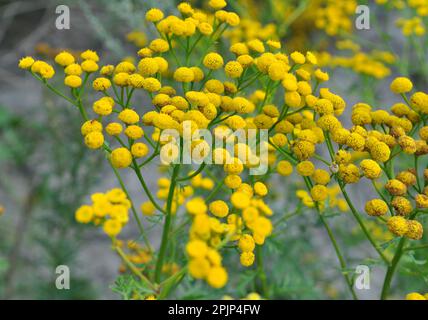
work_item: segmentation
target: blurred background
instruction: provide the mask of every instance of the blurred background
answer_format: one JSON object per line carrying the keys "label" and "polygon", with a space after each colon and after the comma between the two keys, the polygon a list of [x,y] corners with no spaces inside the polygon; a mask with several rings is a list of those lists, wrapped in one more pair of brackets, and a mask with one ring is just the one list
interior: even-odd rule
{"label": "blurred background", "polygon": [[[89,48],[98,52],[103,63],[116,63],[125,57],[137,57],[136,52],[155,34],[152,26],[145,25],[144,14],[151,6],[173,13],[179,1],[117,0],[66,1],[48,0],[4,1],[0,3],[0,282],[0,297],[7,299],[107,299],[120,298],[110,288],[118,274],[119,260],[110,248],[110,240],[99,231],[85,228],[74,221],[74,210],[87,200],[90,193],[116,187],[116,182],[101,154],[89,151],[81,141],[78,114],[62,100],[51,95],[27,74],[16,68],[19,57],[30,55],[51,61],[59,51],[66,49],[77,53]],[[242,19],[241,27],[225,35],[227,39],[244,40],[256,37],[262,40],[280,39],[287,52],[312,50],[317,53],[323,68],[330,72],[330,89],[345,98],[349,106],[364,101],[378,108],[388,108],[398,101],[389,93],[388,85],[392,76],[409,75],[420,89],[426,89],[428,76],[427,37],[416,33],[406,34],[405,22],[418,16],[412,7],[401,8],[385,1],[272,0],[268,1],[230,0],[228,9],[237,11]],[[273,240],[270,250],[275,257],[272,261],[273,277],[282,286],[277,298],[342,298],[343,285],[335,270],[328,266],[335,265],[336,259],[314,215],[309,215],[280,225],[278,238]],[[350,259],[356,263],[372,252],[357,233],[354,223],[343,214],[333,222],[343,245],[350,247]],[[72,273],[71,290],[56,290],[55,285],[55,268],[59,265],[68,265]],[[354,26],[356,4],[368,4],[370,9],[370,30],[356,30]],[[70,7],[70,30],[58,30],[55,26],[55,8],[62,3]],[[291,181],[287,184],[274,181],[282,186],[277,195],[276,210],[284,210],[284,202],[291,200],[298,185]],[[427,283],[428,275],[427,267],[422,264],[419,271],[406,287],[417,289]],[[143,197],[136,182],[125,176],[133,198],[141,203]],[[360,209],[368,192],[363,185],[353,192],[353,198]],[[361,293],[364,298],[377,298],[380,280],[373,276],[373,290]],[[155,170],[148,178],[149,186],[155,190],[157,174]],[[382,241],[388,240],[379,226],[372,225]],[[382,275],[382,268],[378,268],[375,261],[365,261],[373,266],[373,272]],[[204,1],[191,1],[194,7],[204,8]],[[261,25],[251,27],[247,19],[257,19]],[[131,238],[135,231],[130,227],[126,232]],[[226,52],[227,40],[219,45]],[[426,17],[420,22],[426,28]],[[419,22],[412,20],[415,30]]]}

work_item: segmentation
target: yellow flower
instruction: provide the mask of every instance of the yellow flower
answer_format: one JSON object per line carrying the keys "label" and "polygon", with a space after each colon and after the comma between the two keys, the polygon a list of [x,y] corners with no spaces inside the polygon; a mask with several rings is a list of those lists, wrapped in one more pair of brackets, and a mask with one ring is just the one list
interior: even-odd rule
{"label": "yellow flower", "polygon": [[229,209],[227,205],[224,201],[220,200],[216,200],[216,201],[211,202],[209,206],[209,209],[212,214],[217,217],[222,218],[227,216],[229,212]]}
{"label": "yellow flower", "polygon": [[327,185],[330,181],[330,174],[326,171],[322,169],[316,169],[312,175],[312,177],[314,180],[316,184],[323,185]]}
{"label": "yellow flower", "polygon": [[217,10],[219,10],[225,7],[227,4],[225,0],[209,0],[208,5],[214,9]]}
{"label": "yellow flower", "polygon": [[252,252],[255,248],[255,244],[254,240],[252,236],[248,234],[245,234],[240,237],[238,244],[239,249],[243,252]]}
{"label": "yellow flower", "polygon": [[306,60],[304,55],[301,53],[297,51],[294,52],[290,54],[290,58],[297,64],[304,64]]}
{"label": "yellow flower", "polygon": [[98,64],[93,60],[86,60],[82,62],[81,65],[82,70],[88,73],[92,73],[98,70]]}
{"label": "yellow flower", "polygon": [[361,161],[360,166],[363,172],[364,176],[368,178],[369,179],[375,179],[379,178],[382,172],[382,171],[379,165],[374,161],[369,159],[364,159],[366,160]]}
{"label": "yellow flower", "polygon": [[75,75],[69,75],[64,78],[64,84],[69,87],[72,88],[77,88],[81,86],[82,82],[82,80],[79,76]]}
{"label": "yellow flower", "polygon": [[204,57],[203,62],[204,66],[212,70],[216,70],[222,67],[224,63],[223,60],[222,56],[217,53],[213,52],[212,52],[210,53],[209,53]]}
{"label": "yellow flower", "polygon": [[326,200],[328,195],[327,190],[327,188],[323,185],[315,185],[311,190],[310,192],[313,200],[316,201],[322,201]]}
{"label": "yellow flower", "polygon": [[232,174],[226,176],[224,181],[226,186],[232,189],[236,189],[240,186],[242,182],[241,178],[237,175],[236,174]]}
{"label": "yellow flower", "polygon": [[68,75],[73,75],[80,76],[82,73],[82,69],[80,65],[75,63],[68,65],[64,70],[65,74]]}
{"label": "yellow flower", "polygon": [[118,118],[122,121],[127,124],[134,124],[138,122],[139,122],[139,116],[134,110],[130,109],[125,109],[119,113]]}
{"label": "yellow flower", "polygon": [[194,79],[195,78],[194,73],[192,70],[192,69],[185,67],[179,67],[174,73],[174,80],[176,80],[178,82],[192,82]]}
{"label": "yellow flower", "polygon": [[147,21],[152,22],[157,22],[163,19],[164,15],[162,11],[156,8],[153,8],[147,11],[145,16]]}
{"label": "yellow flower", "polygon": [[83,52],[82,51],[81,55],[80,55],[83,60],[91,60],[95,62],[98,62],[99,60],[98,54],[94,51],[90,50],[87,50]]}
{"label": "yellow flower", "polygon": [[106,126],[106,130],[107,134],[111,135],[112,136],[116,136],[120,134],[121,133],[123,129],[121,124],[120,123],[112,122],[114,123],[110,123]]}
{"label": "yellow flower", "polygon": [[205,278],[210,270],[210,264],[208,260],[204,258],[198,258],[196,259],[191,259],[189,262],[188,266],[189,272],[192,277],[196,279],[201,279]]}
{"label": "yellow flower", "polygon": [[374,199],[367,202],[366,201],[365,210],[370,216],[379,216],[384,215],[386,214],[388,210],[388,206],[387,205],[383,200],[379,199]]}
{"label": "yellow flower", "polygon": [[100,77],[94,80],[92,85],[93,85],[94,90],[99,91],[104,91],[110,88],[111,87],[111,83],[109,79],[108,78]]}
{"label": "yellow flower", "polygon": [[399,196],[403,195],[407,192],[407,188],[405,184],[404,184],[400,181],[396,179],[391,179],[386,183],[385,187],[390,194],[395,196]]}
{"label": "yellow flower", "polygon": [[255,258],[255,256],[253,252],[249,251],[248,252],[246,251],[247,252],[242,252],[240,256],[240,261],[241,265],[245,267],[249,267],[249,266],[253,265]]}
{"label": "yellow flower", "polygon": [[142,203],[140,208],[143,214],[144,215],[148,216],[152,216],[155,212],[155,207],[151,201],[147,201],[143,203]]}
{"label": "yellow flower", "polygon": [[136,125],[131,125],[127,127],[126,128],[124,131],[125,135],[131,139],[133,140],[137,140],[141,138],[144,134],[144,132],[142,128],[140,126]]}
{"label": "yellow flower", "polygon": [[144,58],[139,61],[138,65],[138,69],[139,71],[144,77],[156,74],[158,72],[159,68],[159,67],[155,59],[153,58],[151,58],[147,57],[149,58]]}
{"label": "yellow flower", "polygon": [[247,208],[250,204],[250,198],[246,193],[239,191],[237,191],[232,194],[230,198],[232,205],[236,208],[241,210]]}
{"label": "yellow flower", "polygon": [[218,289],[224,287],[227,282],[228,278],[228,276],[226,270],[222,267],[214,267],[209,270],[207,277],[207,281],[209,285],[213,287]]}
{"label": "yellow flower", "polygon": [[92,207],[87,205],[84,205],[82,206],[76,210],[75,214],[75,218],[77,222],[86,224],[90,222],[91,222],[92,218],[93,218],[94,214]]}
{"label": "yellow flower", "polygon": [[403,216],[409,215],[412,211],[413,210],[412,205],[410,201],[404,197],[400,196],[396,196],[392,199],[391,204],[394,209],[395,209],[396,213],[397,214]]}
{"label": "yellow flower", "polygon": [[204,258],[208,252],[208,248],[207,244],[203,241],[199,240],[191,240],[186,246],[186,251],[188,255],[192,258]]}
{"label": "yellow flower", "polygon": [[132,155],[136,158],[140,158],[145,156],[148,154],[149,150],[147,145],[143,143],[139,142],[140,143],[134,143],[131,147],[131,151]]}
{"label": "yellow flower", "polygon": [[303,161],[299,163],[298,163],[296,167],[297,172],[302,176],[307,177],[313,175],[314,171],[315,171],[315,167],[312,162],[308,161]]}
{"label": "yellow flower", "polygon": [[388,229],[394,234],[397,236],[404,236],[408,231],[408,225],[407,220],[400,216],[394,216],[390,218],[389,218],[387,222]]}
{"label": "yellow flower", "polygon": [[300,95],[297,91],[289,91],[284,94],[284,100],[287,105],[292,108],[297,108],[301,106],[302,100],[301,96]]}
{"label": "yellow flower", "polygon": [[105,233],[111,237],[114,237],[120,233],[122,228],[122,224],[118,221],[113,219],[108,219],[110,220],[105,221],[103,225],[103,229]]}
{"label": "yellow flower", "polygon": [[56,55],[55,58],[55,62],[60,65],[64,67],[74,63],[75,61],[73,55],[68,52],[64,51],[62,51],[62,52]]}
{"label": "yellow flower", "polygon": [[207,207],[204,200],[202,198],[198,197],[190,200],[186,203],[186,208],[188,213],[194,215],[205,214],[207,211]]}
{"label": "yellow flower", "polygon": [[236,78],[240,77],[243,71],[243,68],[239,62],[235,61],[229,61],[225,66],[225,74],[230,77],[232,78]]}
{"label": "yellow flower", "polygon": [[102,125],[99,121],[95,120],[87,120],[81,127],[81,133],[84,137],[85,136],[90,133],[95,131],[102,132]]}
{"label": "yellow flower", "polygon": [[85,143],[89,148],[93,149],[97,149],[101,147],[103,145],[104,141],[104,137],[102,133],[97,131],[94,131],[87,134],[84,139]]}
{"label": "yellow flower", "polygon": [[411,81],[407,78],[403,77],[396,77],[392,82],[390,86],[391,91],[394,93],[399,94],[403,94],[409,92],[413,89],[413,85]]}
{"label": "yellow flower", "polygon": [[262,197],[266,196],[268,193],[268,189],[264,183],[260,182],[256,182],[254,185],[254,192],[258,195]]}
{"label": "yellow flower", "polygon": [[411,220],[407,221],[407,231],[405,234],[405,236],[413,240],[419,240],[422,238],[423,234],[423,228],[422,224],[415,220]]}
{"label": "yellow flower", "polygon": [[116,149],[112,151],[111,155],[111,159],[112,165],[116,168],[125,168],[129,166],[132,162],[132,156],[131,152],[127,149],[123,147]]}
{"label": "yellow flower", "polygon": [[428,208],[428,196],[423,194],[417,194],[415,197],[415,201],[418,208]]}
{"label": "yellow flower", "polygon": [[35,62],[33,58],[29,56],[28,56],[20,59],[19,64],[18,63],[19,68],[24,69],[30,69],[34,62]]}
{"label": "yellow flower", "polygon": [[93,107],[94,112],[99,115],[104,116],[106,116],[112,113],[113,109],[114,103],[113,99],[109,97],[104,97],[94,102]]}
{"label": "yellow flower", "polygon": [[418,293],[414,292],[412,293],[407,294],[405,299],[408,300],[428,300],[424,296]]}
{"label": "yellow flower", "polygon": [[156,52],[161,53],[167,52],[169,49],[169,45],[167,41],[163,39],[155,39],[150,43],[149,47],[152,51]]}

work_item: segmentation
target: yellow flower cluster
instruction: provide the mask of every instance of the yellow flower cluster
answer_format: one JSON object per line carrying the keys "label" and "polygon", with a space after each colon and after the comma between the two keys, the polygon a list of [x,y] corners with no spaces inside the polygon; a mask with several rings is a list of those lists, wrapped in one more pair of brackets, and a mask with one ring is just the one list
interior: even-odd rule
{"label": "yellow flower cluster", "polygon": [[80,223],[87,224],[92,223],[97,226],[102,226],[104,232],[110,237],[115,238],[120,233],[122,229],[129,221],[129,214],[128,212],[131,207],[131,203],[127,196],[122,189],[115,188],[105,193],[96,193],[91,196],[92,204],[90,205],[83,205],[76,210],[75,215],[76,220]]}
{"label": "yellow flower cluster", "polygon": [[[304,182],[307,189],[299,189],[295,195],[306,206],[316,209],[331,238],[331,232],[323,215],[327,206],[342,211],[351,210],[370,242],[374,243],[346,192],[347,185],[368,179],[379,193],[379,198],[370,199],[364,207],[368,215],[383,221],[394,235],[417,240],[422,237],[423,227],[416,219],[418,214],[428,207],[428,190],[422,180],[418,168],[419,157],[428,154],[428,93],[412,92],[413,84],[408,78],[398,77],[390,85],[391,92],[404,99],[386,111],[362,102],[354,104],[346,114],[346,100],[328,88],[330,75],[319,67],[323,56],[312,52],[284,51],[274,36],[274,28],[261,35],[242,29],[235,35],[230,33],[229,55],[212,48],[227,30],[240,24],[241,20],[236,13],[224,10],[227,4],[224,0],[209,0],[210,13],[195,9],[188,2],[177,5],[181,16],[166,15],[155,7],[146,13],[146,19],[158,31],[159,37],[146,43],[138,52],[139,62],[125,59],[115,65],[98,66],[99,58],[96,52],[89,50],[82,52],[79,60],[66,51],[55,56],[56,63],[65,69],[64,85],[71,88],[71,97],[62,96],[77,107],[83,118],[81,133],[87,146],[105,152],[123,188],[92,196],[92,204],[80,207],[76,212],[76,221],[101,225],[110,237],[115,238],[128,221],[128,210],[132,207],[118,169],[130,168],[134,171],[148,199],[139,208],[148,221],[160,217],[163,221],[163,232],[154,272],[147,270],[136,274],[155,288],[162,283],[162,270],[169,274],[187,271],[194,279],[202,279],[215,289],[227,285],[229,274],[223,258],[224,246],[236,247],[240,254],[239,260],[243,267],[251,267],[262,250],[262,246],[273,231],[272,216],[275,212],[267,203],[271,196],[268,178],[275,173],[287,178],[295,171]],[[326,0],[317,15],[315,24],[331,35],[350,30],[349,18],[355,9],[356,1],[337,2]],[[200,137],[190,142],[193,160],[202,160],[212,157],[214,174],[203,176],[205,162],[196,170],[187,168],[180,161],[184,132],[189,131],[196,136],[206,128],[219,140],[233,144],[233,154],[223,146],[212,145]],[[180,218],[180,211],[187,211],[185,222],[189,229],[185,253],[188,259],[187,269],[164,260],[170,246],[171,221]],[[377,52],[376,62],[362,54],[351,63],[340,62],[362,73],[383,79],[390,71],[382,64],[394,60],[386,53]],[[159,178],[157,195],[153,196],[144,179],[142,169],[156,157],[160,157],[160,167],[171,169],[171,176]],[[48,63],[25,57],[19,61],[19,67],[27,70],[44,83],[55,73]],[[267,149],[267,159],[233,134],[239,128],[249,136],[251,130],[268,132],[269,140],[256,142]],[[82,101],[82,94],[88,81],[98,96],[89,109]],[[394,158],[411,157],[416,167],[395,172]],[[249,170],[259,165],[267,165],[267,174],[252,177]],[[137,93],[147,98],[143,107],[132,99]],[[355,50],[355,43],[343,42],[337,45],[347,50]],[[132,259],[125,257],[127,265],[143,260],[140,256]],[[179,134],[175,137],[168,129],[173,129]],[[145,230],[136,216],[143,235]],[[379,187],[381,179],[388,180]],[[428,180],[427,170],[423,179]],[[381,192],[386,191],[390,200]]]}
{"label": "yellow flower cluster", "polygon": [[266,237],[272,233],[272,224],[268,217],[272,215],[272,211],[262,198],[267,195],[268,190],[264,183],[257,182],[252,186],[245,183],[238,183],[231,189],[235,189],[230,197],[231,208],[224,200],[216,200],[206,204],[203,198],[197,197],[190,200],[186,203],[187,212],[193,217],[188,244],[186,249],[190,259],[189,266],[189,272],[195,279],[204,279],[212,286],[218,288],[223,287],[227,280],[227,272],[221,264],[221,257],[219,250],[230,241],[237,241],[237,245],[241,252],[240,261],[243,266],[248,267],[254,263],[255,256],[254,252],[256,245],[263,245]]}

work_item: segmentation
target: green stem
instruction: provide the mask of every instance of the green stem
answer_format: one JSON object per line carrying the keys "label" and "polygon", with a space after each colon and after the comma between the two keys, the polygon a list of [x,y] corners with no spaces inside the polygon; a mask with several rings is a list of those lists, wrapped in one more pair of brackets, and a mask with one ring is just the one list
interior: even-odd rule
{"label": "green stem", "polygon": [[346,191],[344,186],[339,182],[339,186],[346,201],[351,210],[351,212],[357,221],[360,226],[360,227],[367,238],[384,262],[388,265],[390,264],[389,260],[379,248],[367,229],[362,219],[357,211],[353,205]]}
{"label": "green stem", "polygon": [[406,238],[402,237],[398,245],[397,249],[390,266],[388,268],[385,277],[382,289],[381,297],[382,301],[386,299],[390,289],[392,279],[398,264],[400,260],[403,253],[403,249],[406,239]]}
{"label": "green stem", "polygon": [[177,177],[179,171],[180,165],[176,164],[173,169],[168,195],[166,211],[165,217],[165,221],[163,230],[161,244],[158,257],[156,264],[155,271],[155,280],[158,284],[161,279],[161,274],[163,263],[164,258],[166,253],[168,238],[171,221],[172,213],[171,211],[174,193]]}
{"label": "green stem", "polygon": [[[338,245],[334,235],[331,229],[325,220],[319,207],[318,203],[316,203],[315,207],[318,213],[318,215],[323,225],[326,230],[330,240],[332,244],[341,267],[341,272],[349,289],[354,300],[359,300],[354,290],[352,281],[344,271],[348,269],[344,258]],[[312,183],[308,177],[303,177],[308,190],[310,193]]]}
{"label": "green stem", "polygon": [[262,247],[258,245],[256,247],[257,271],[257,275],[260,281],[261,285],[261,294],[264,298],[268,298],[268,293],[267,278],[265,273],[263,264]]}
{"label": "green stem", "polygon": [[160,212],[165,213],[165,212],[156,202],[147,185],[142,175],[139,167],[135,159],[133,159],[133,169],[135,172],[145,192],[149,199],[155,207],[155,208],[159,210]]}

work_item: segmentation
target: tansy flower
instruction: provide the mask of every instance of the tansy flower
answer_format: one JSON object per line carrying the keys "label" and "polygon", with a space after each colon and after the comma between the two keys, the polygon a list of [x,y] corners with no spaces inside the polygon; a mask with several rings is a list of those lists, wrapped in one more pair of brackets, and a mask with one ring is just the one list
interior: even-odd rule
{"label": "tansy flower", "polygon": [[228,277],[227,274],[226,270],[222,267],[214,267],[209,270],[207,277],[207,280],[208,284],[214,288],[222,288],[227,282]]}
{"label": "tansy flower", "polygon": [[113,122],[108,124],[105,129],[106,129],[107,134],[112,135],[110,136],[115,136],[119,135],[122,131],[123,129],[121,124],[119,123]]}
{"label": "tansy flower", "polygon": [[224,201],[220,200],[216,200],[218,201],[214,201],[209,204],[209,209],[212,214],[217,217],[222,218],[226,217],[228,215],[229,211],[229,209],[227,205]]}
{"label": "tansy flower", "polygon": [[306,60],[304,55],[301,53],[297,51],[294,52],[290,54],[290,58],[297,64],[304,64]]}
{"label": "tansy flower", "polygon": [[323,185],[316,185],[311,189],[310,193],[313,200],[319,202],[317,201],[322,201],[326,200],[328,195],[327,190],[327,188]]}
{"label": "tansy flower", "polygon": [[82,73],[82,69],[80,65],[75,63],[68,65],[64,70],[65,74],[68,75],[73,75],[80,76]]}
{"label": "tansy flower", "polygon": [[122,226],[120,222],[116,220],[110,219],[106,221],[105,221],[103,225],[103,229],[105,233],[111,237],[114,237],[119,234],[122,228]]}
{"label": "tansy flower", "polygon": [[408,231],[409,227],[406,219],[400,216],[394,216],[390,218],[389,218],[387,222],[388,229],[394,234],[397,236],[404,236]]}
{"label": "tansy flower", "polygon": [[147,21],[153,22],[157,22],[163,19],[164,15],[162,11],[156,8],[153,8],[147,11],[145,16]]}
{"label": "tansy flower", "polygon": [[143,203],[142,203],[140,207],[141,211],[142,211],[143,215],[150,216],[152,216],[155,212],[156,208],[155,207],[151,201],[147,201]]}
{"label": "tansy flower", "polygon": [[122,121],[127,124],[134,124],[140,121],[139,115],[133,110],[131,109],[125,109],[119,113],[118,118]]}
{"label": "tansy flower", "polygon": [[368,178],[369,179],[375,179],[379,178],[382,172],[382,171],[379,165],[374,161],[369,159],[364,159],[366,160],[361,161],[360,166],[363,172],[364,176]]}
{"label": "tansy flower", "polygon": [[143,143],[139,142],[138,143],[134,143],[131,147],[131,151],[132,155],[136,158],[140,158],[145,156],[148,154],[149,150],[147,145]]}
{"label": "tansy flower", "polygon": [[103,145],[104,141],[104,137],[102,133],[97,131],[94,131],[87,134],[84,139],[86,145],[91,149],[97,149],[101,147]]}
{"label": "tansy flower", "polygon": [[93,86],[94,90],[99,91],[104,91],[110,88],[111,87],[111,83],[109,79],[108,78],[100,77],[98,78],[96,78],[93,82]]}
{"label": "tansy flower", "polygon": [[248,267],[254,264],[255,256],[253,252],[247,251],[249,252],[242,252],[240,255],[240,262],[244,267]]}
{"label": "tansy flower", "polygon": [[176,80],[178,82],[192,82],[194,79],[194,73],[190,68],[184,67],[179,67],[174,73],[174,80]]}
{"label": "tansy flower", "polygon": [[125,168],[131,165],[132,161],[132,156],[131,152],[127,149],[123,147],[116,149],[112,151],[111,155],[111,159],[112,165],[116,168]]}
{"label": "tansy flower", "polygon": [[391,179],[386,183],[385,187],[390,194],[396,196],[404,195],[407,191],[407,188],[405,184],[404,184],[400,181],[396,179]]}
{"label": "tansy flower", "polygon": [[56,55],[55,58],[55,62],[60,65],[64,67],[74,63],[75,61],[74,57],[69,52],[63,51],[62,52]]}
{"label": "tansy flower", "polygon": [[217,53],[212,52],[210,53],[209,53],[204,57],[203,62],[204,66],[212,70],[216,70],[222,67],[224,63],[223,60],[222,56]]}
{"label": "tansy flower", "polygon": [[90,50],[87,50],[83,52],[82,51],[81,55],[80,55],[83,60],[91,60],[95,62],[98,62],[99,60],[98,54],[94,51]]}
{"label": "tansy flower", "polygon": [[407,78],[403,77],[396,77],[392,82],[390,86],[391,91],[394,93],[399,94],[403,94],[409,92],[413,89],[413,85],[411,81]]}
{"label": "tansy flower", "polygon": [[411,203],[407,198],[400,196],[396,196],[392,199],[391,204],[392,206],[395,210],[397,215],[405,216],[409,215],[412,212],[413,208]]}
{"label": "tansy flower", "polygon": [[82,62],[81,65],[82,70],[88,73],[92,73],[98,70],[99,67],[98,66],[96,62],[92,60],[86,60]]}
{"label": "tansy flower", "polygon": [[235,61],[229,61],[225,66],[225,74],[230,77],[232,78],[236,78],[240,77],[243,71],[243,68],[239,62]]}
{"label": "tansy flower", "polygon": [[84,205],[77,209],[75,213],[75,218],[79,223],[83,223],[86,224],[90,222],[91,222],[92,218],[93,218],[94,214],[92,207],[88,205]]}
{"label": "tansy flower", "polygon": [[69,87],[72,88],[76,88],[80,87],[82,83],[82,79],[78,76],[74,75],[69,75],[64,78],[64,84]]}
{"label": "tansy flower", "polygon": [[366,201],[365,210],[369,216],[380,216],[386,214],[388,210],[388,206],[387,205],[383,200],[379,199],[374,199],[367,202]]}
{"label": "tansy flower", "polygon": [[407,221],[407,231],[405,234],[405,236],[413,240],[419,240],[422,238],[423,234],[423,228],[422,224],[415,220],[411,220]]}
{"label": "tansy flower", "polygon": [[250,197],[245,193],[240,191],[236,191],[238,192],[234,192],[231,196],[230,199],[233,206],[238,209],[243,209],[247,208],[250,204]]}
{"label": "tansy flower", "polygon": [[296,167],[297,172],[302,176],[306,177],[310,176],[314,173],[315,169],[315,167],[313,163],[309,161],[303,161],[299,163],[298,163]]}
{"label": "tansy flower", "polygon": [[26,57],[22,58],[21,58],[18,65],[20,69],[30,69],[34,62],[35,62],[33,58],[29,56]]}
{"label": "tansy flower", "polygon": [[85,122],[84,122],[82,126],[81,127],[81,134],[84,136],[92,132],[102,132],[102,125],[99,121],[95,120],[89,120]]}

